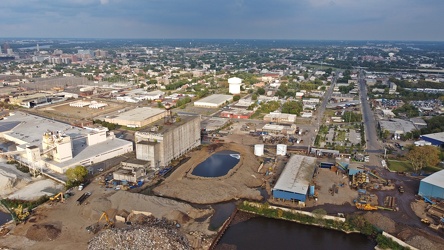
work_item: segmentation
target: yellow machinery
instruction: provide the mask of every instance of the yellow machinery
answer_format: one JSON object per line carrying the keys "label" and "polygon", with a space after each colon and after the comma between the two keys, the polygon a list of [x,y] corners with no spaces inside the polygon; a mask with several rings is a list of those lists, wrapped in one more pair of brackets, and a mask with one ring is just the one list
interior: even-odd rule
{"label": "yellow machinery", "polygon": [[[90,232],[95,234],[96,233],[102,229],[112,228],[115,226],[113,221],[110,220],[109,217],[106,212],[103,212],[97,223],[94,224],[87,227],[86,230]],[[100,227],[100,222],[103,220],[105,220],[105,225],[104,223],[103,227]]]}
{"label": "yellow machinery", "polygon": [[61,192],[55,195],[56,196],[50,197],[51,202],[52,201],[56,201],[60,200],[60,202],[64,202],[65,200],[64,201],[64,196],[63,192]]}
{"label": "yellow machinery", "polygon": [[370,205],[371,204],[366,204],[356,203],[355,205],[357,206],[355,207],[361,210],[371,211],[374,210],[378,210],[378,207]]}
{"label": "yellow machinery", "polygon": [[18,206],[18,207],[14,209],[14,212],[16,216],[19,221],[23,221],[29,216],[29,212],[28,211],[24,211],[24,210],[21,204],[19,205]]}

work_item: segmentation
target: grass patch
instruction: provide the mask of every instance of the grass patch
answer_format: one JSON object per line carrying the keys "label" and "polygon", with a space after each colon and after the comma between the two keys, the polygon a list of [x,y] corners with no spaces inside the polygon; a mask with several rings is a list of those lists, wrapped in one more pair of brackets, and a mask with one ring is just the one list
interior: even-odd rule
{"label": "grass patch", "polygon": [[388,168],[393,171],[402,172],[412,172],[413,170],[413,168],[411,164],[407,161],[406,161],[388,160]]}
{"label": "grass patch", "polygon": [[346,132],[341,130],[336,132],[336,137],[335,141],[339,141],[341,142],[345,141],[345,136]]}
{"label": "grass patch", "polygon": [[[388,168],[393,171],[402,172],[415,172],[413,169],[412,165],[407,161],[389,160],[388,161]],[[429,166],[421,170],[424,172],[431,173],[433,173],[441,170],[444,169],[438,166]]]}

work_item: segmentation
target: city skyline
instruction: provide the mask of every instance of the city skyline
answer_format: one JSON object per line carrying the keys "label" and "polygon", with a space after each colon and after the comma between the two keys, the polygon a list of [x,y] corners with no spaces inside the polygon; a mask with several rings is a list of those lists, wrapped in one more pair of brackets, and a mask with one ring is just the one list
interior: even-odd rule
{"label": "city skyline", "polygon": [[420,1],[416,0],[366,1],[338,0],[305,0],[301,1],[279,0],[271,2],[260,0],[209,1],[197,0],[189,1],[169,0],[165,1],[119,0],[66,0],[62,2],[43,0],[5,0],[0,2],[1,13],[0,18],[0,30],[3,37],[100,38],[166,38],[253,39],[352,40],[399,40],[444,41],[444,34],[440,25],[444,20],[440,12],[444,7],[444,1],[432,0]]}

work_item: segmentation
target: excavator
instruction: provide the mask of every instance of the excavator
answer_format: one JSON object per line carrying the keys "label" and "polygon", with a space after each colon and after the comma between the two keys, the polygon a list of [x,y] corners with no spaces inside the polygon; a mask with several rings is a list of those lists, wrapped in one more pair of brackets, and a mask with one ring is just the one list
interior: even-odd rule
{"label": "excavator", "polygon": [[[109,219],[109,217],[106,212],[103,212],[97,223],[94,224],[87,227],[86,230],[91,233],[96,233],[102,229],[114,228],[114,222]],[[103,220],[105,220],[105,225],[104,223],[103,227],[100,227],[100,222]]]}
{"label": "excavator", "polygon": [[357,203],[355,204],[357,209],[369,211],[374,210],[378,210],[378,207],[377,206],[373,206],[369,204],[365,204]]}
{"label": "excavator", "polygon": [[27,220],[25,219],[29,216],[29,212],[24,210],[22,204],[21,204],[19,205],[18,206],[18,207],[14,209],[14,212],[18,221],[22,221]]}
{"label": "excavator", "polygon": [[61,192],[55,195],[56,196],[50,197],[51,202],[52,201],[56,201],[61,200],[59,201],[63,203],[65,201],[63,192]]}

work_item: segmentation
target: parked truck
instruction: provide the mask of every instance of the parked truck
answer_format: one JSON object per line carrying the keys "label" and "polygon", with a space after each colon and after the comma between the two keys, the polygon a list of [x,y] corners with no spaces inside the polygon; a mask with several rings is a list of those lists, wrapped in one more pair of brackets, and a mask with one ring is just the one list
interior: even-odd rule
{"label": "parked truck", "polygon": [[86,193],[82,194],[77,201],[77,205],[81,205],[91,194],[90,192],[84,192]]}

